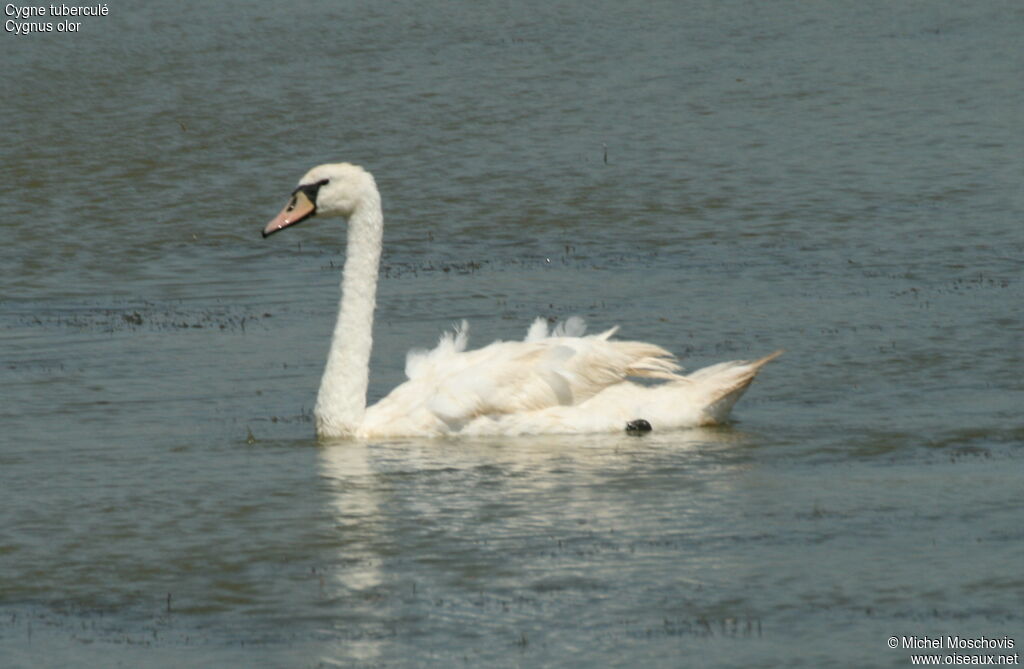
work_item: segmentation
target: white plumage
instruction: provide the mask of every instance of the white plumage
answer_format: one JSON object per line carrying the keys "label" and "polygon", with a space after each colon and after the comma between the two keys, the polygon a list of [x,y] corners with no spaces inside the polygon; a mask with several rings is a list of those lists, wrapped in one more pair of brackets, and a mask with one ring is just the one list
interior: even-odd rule
{"label": "white plumage", "polygon": [[[380,197],[372,176],[360,167],[344,163],[318,166],[302,177],[287,207],[264,228],[264,237],[317,214],[348,217],[349,231],[338,318],[314,413],[319,436],[368,438],[416,436],[622,432],[628,423],[640,419],[661,430],[721,423],[764,364],[778,356],[780,351],[758,360],[721,363],[684,376],[670,352],[650,343],[612,340],[617,328],[586,336],[584,321],[576,316],[550,329],[546,320],[536,319],[523,341],[496,342],[479,349],[467,350],[468,326],[464,321],[453,332],[444,334],[435,349],[408,352],[405,369],[408,380],[370,408],[365,405],[374,308],[383,225]],[[658,383],[638,384],[629,378],[655,379]]]}

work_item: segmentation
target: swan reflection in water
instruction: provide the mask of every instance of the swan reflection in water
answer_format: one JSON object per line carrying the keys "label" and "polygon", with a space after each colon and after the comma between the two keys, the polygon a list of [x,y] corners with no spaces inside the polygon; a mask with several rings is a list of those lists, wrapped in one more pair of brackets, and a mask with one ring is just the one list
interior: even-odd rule
{"label": "swan reflection in water", "polygon": [[[333,663],[386,661],[419,638],[451,638],[452,630],[471,626],[481,634],[509,623],[508,617],[481,603],[536,595],[537,589],[598,577],[601,588],[621,588],[619,571],[651,568],[650,563],[634,564],[628,551],[593,561],[553,561],[548,557],[555,542],[594,541],[593,534],[613,528],[619,541],[664,540],[664,533],[689,532],[695,514],[729,514],[713,502],[731,497],[735,470],[748,467],[742,453],[751,439],[735,429],[696,429],[634,437],[623,434],[471,439],[395,440],[380,442],[341,440],[323,442],[319,450],[319,468],[339,547],[335,563],[324,571],[323,591],[329,603],[334,645],[323,661]],[[676,582],[699,578],[682,563],[664,576]],[[700,500],[698,507],[680,499],[691,496]],[[607,559],[614,561],[615,571],[609,576]]]}

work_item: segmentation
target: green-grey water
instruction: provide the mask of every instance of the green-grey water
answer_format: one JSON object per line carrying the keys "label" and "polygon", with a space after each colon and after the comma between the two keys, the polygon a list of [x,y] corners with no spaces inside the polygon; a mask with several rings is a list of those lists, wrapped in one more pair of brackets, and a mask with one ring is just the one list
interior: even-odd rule
{"label": "green-grey water", "polygon": [[[106,17],[81,17],[77,33],[1,34],[0,442],[0,665],[13,667],[628,666],[688,667],[909,666],[912,650],[887,647],[888,637],[953,635],[1024,641],[1022,268],[1024,264],[1024,10],[1015,2],[788,3],[729,2],[259,2],[113,2]],[[258,234],[308,167],[339,159],[360,163],[376,174],[387,219],[369,395],[378,399],[403,378],[404,354],[466,317],[474,344],[522,337],[533,317],[584,316],[595,330],[620,324],[622,336],[655,342],[677,352],[686,368],[786,349],[760,376],[724,428],[647,435],[317,444],[310,415],[336,309],[345,234],[339,221],[313,221],[264,241]]]}

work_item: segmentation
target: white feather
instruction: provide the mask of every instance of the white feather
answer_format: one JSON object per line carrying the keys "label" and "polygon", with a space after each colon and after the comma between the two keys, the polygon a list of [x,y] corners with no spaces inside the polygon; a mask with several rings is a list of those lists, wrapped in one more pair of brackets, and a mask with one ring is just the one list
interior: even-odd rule
{"label": "white feather", "polygon": [[[372,326],[382,235],[382,217],[379,193],[371,175],[353,164],[317,166],[300,181],[300,186],[319,183],[315,205],[317,215],[341,214],[350,220],[339,313],[315,409],[318,434],[324,437],[374,438],[408,436],[570,433],[622,431],[630,420],[643,419],[659,430],[721,423],[762,366],[781,352],[751,362],[739,361],[720,363],[683,377],[672,355],[662,347],[642,342],[613,340],[617,326],[588,337],[584,319],[574,316],[551,327],[545,319],[535,319],[522,342],[495,342],[480,349],[468,350],[468,324],[463,321],[441,337],[434,349],[409,351],[404,369],[409,379],[369,409],[365,405]],[[633,383],[630,376],[660,380],[654,385]],[[284,212],[264,230],[273,232],[292,223],[278,225]]]}

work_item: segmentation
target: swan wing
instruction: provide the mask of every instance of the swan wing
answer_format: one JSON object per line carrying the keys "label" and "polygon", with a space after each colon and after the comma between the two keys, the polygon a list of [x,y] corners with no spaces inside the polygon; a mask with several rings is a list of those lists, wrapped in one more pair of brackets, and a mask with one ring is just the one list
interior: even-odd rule
{"label": "swan wing", "polygon": [[378,431],[388,425],[417,434],[447,433],[456,431],[475,418],[526,413],[558,406],[577,406],[628,377],[658,378],[686,382],[671,354],[661,347],[641,342],[611,340],[615,328],[587,337],[582,319],[573,318],[549,330],[546,320],[540,318],[532,324],[525,341],[513,342],[498,341],[479,349],[467,351],[468,329],[465,322],[443,336],[434,350],[409,352],[406,364],[408,380],[367,411],[364,423],[367,429]]}
{"label": "swan wing", "polygon": [[754,361],[737,360],[706,367],[686,376],[655,385],[639,385],[626,380],[610,386],[580,404],[551,406],[536,411],[496,415],[484,415],[474,419],[461,430],[462,435],[507,435],[612,432],[623,430],[628,422],[642,417],[658,431],[720,424],[726,420],[732,407],[750,385],[762,367],[783,353],[776,352]]}

